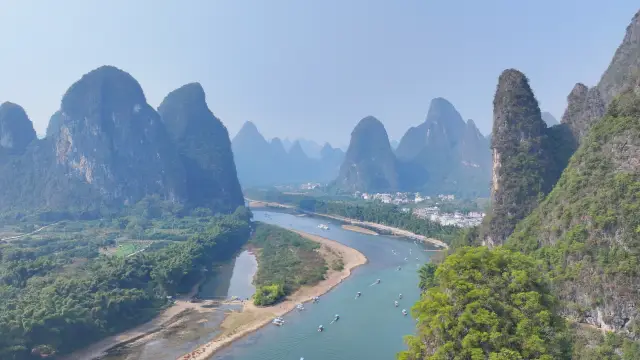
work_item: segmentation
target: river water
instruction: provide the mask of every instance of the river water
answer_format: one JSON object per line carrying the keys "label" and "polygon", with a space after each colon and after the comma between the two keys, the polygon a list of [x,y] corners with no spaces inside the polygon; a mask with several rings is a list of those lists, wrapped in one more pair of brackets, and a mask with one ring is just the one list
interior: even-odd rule
{"label": "river water", "polygon": [[[270,325],[246,337],[219,351],[213,358],[223,360],[299,360],[302,356],[306,360],[393,360],[397,352],[405,348],[403,336],[414,333],[415,322],[410,315],[402,316],[401,309],[409,310],[419,297],[417,268],[428,260],[430,253],[422,251],[426,247],[416,244],[411,240],[388,236],[363,234],[342,229],[339,222],[321,218],[301,217],[284,213],[257,210],[253,210],[255,220],[332,239],[362,252],[368,259],[368,263],[355,269],[352,275],[331,291],[321,297],[317,304],[305,304],[306,310],[292,312],[284,316],[286,323],[282,328]],[[126,347],[108,356],[103,360],[173,360],[217,336],[217,328],[224,316],[224,308],[219,311],[200,315],[188,321],[191,325],[143,344]],[[254,255],[244,250],[234,260],[220,266],[216,271],[200,288],[199,296],[204,299],[216,299],[234,297],[248,298],[256,291],[251,282],[257,267]],[[323,230],[317,227],[320,223],[328,224],[331,230]],[[340,314],[340,321],[330,324],[335,314]],[[317,327],[322,324],[325,328],[325,332],[318,332]],[[359,299],[354,298],[358,290],[363,294]],[[399,307],[394,307],[394,300],[399,301]],[[381,284],[373,285],[377,279],[381,279]],[[404,298],[398,299],[400,292]]]}
{"label": "river water", "polygon": [[[417,268],[428,260],[430,253],[421,251],[425,247],[416,245],[413,241],[391,237],[362,234],[342,229],[339,223],[320,218],[300,217],[289,214],[259,211],[255,210],[253,219],[330,238],[362,252],[370,260],[367,264],[354,270],[353,274],[335,289],[321,297],[320,302],[305,305],[306,309],[300,312],[295,311],[285,316],[285,325],[281,327],[269,326],[236,342],[229,347],[218,352],[214,358],[222,360],[299,360],[302,356],[306,360],[352,360],[357,359],[378,360],[393,360],[397,352],[405,348],[403,336],[415,332],[415,322],[410,315],[405,317],[400,311],[405,307],[408,311],[419,297]],[[320,223],[327,223],[331,228],[327,231],[317,228]],[[401,292],[403,296],[397,309],[393,304]],[[330,324],[335,314],[340,314],[340,321]],[[318,332],[317,327],[322,324],[325,328],[325,332]],[[356,300],[355,296],[359,290],[363,295]],[[382,279],[380,284],[372,285],[377,279]]]}

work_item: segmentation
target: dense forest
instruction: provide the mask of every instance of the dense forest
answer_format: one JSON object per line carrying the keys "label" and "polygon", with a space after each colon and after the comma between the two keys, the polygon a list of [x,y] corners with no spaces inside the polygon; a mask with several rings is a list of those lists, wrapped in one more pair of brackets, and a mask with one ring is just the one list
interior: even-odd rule
{"label": "dense forest", "polygon": [[[255,233],[248,244],[257,251],[259,266],[254,280],[257,290],[254,296],[254,304],[260,306],[272,305],[301,287],[305,285],[313,285],[323,280],[329,265],[318,251],[320,244],[307,239],[296,233],[279,227],[262,223],[257,223]],[[340,264],[331,264],[335,266]]]}
{"label": "dense forest", "polygon": [[395,205],[372,202],[363,203],[347,201],[326,200],[305,195],[289,194],[271,190],[272,191],[253,191],[247,195],[253,199],[258,200],[296,206],[300,210],[314,213],[334,215],[356,220],[376,223],[399,228],[424,236],[438,239],[448,243],[457,237],[460,229],[454,226],[447,226],[425,219],[418,218],[409,212],[405,212],[399,207]]}
{"label": "dense forest", "polygon": [[[201,271],[215,262],[229,258],[246,242],[250,232],[250,212],[241,206],[231,215],[212,216],[209,209],[197,209],[181,216],[163,210],[170,208],[151,200],[130,209],[123,216],[92,221],[62,221],[54,224],[41,233],[0,241],[0,326],[0,359],[24,360],[71,352],[107,335],[121,331],[150,319],[171,302],[171,297],[178,293],[187,292],[200,280]],[[31,223],[26,219],[12,227],[26,232],[42,225]]]}

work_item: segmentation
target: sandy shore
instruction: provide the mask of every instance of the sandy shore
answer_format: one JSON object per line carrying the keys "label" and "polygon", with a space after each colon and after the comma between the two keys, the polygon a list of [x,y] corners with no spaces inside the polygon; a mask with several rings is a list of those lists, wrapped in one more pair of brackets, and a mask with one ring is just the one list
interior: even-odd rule
{"label": "sandy shore", "polygon": [[255,307],[251,301],[245,302],[241,312],[233,312],[227,316],[221,325],[222,332],[219,337],[193,351],[178,358],[178,360],[203,360],[211,358],[215,352],[236,340],[253,332],[270,323],[273,318],[284,315],[295,309],[296,304],[311,301],[313,297],[323,295],[339,284],[350,275],[353,268],[367,263],[367,258],[360,252],[337,242],[322,237],[292,230],[306,238],[321,244],[320,252],[329,263],[337,257],[341,257],[345,268],[341,271],[328,270],[326,279],[314,286],[301,288],[282,302],[274,306],[268,307]]}
{"label": "sandy shore", "polygon": [[346,230],[348,230],[365,234],[372,235],[380,235],[374,231],[361,227],[353,225],[349,225],[343,224],[341,227]]}
{"label": "sandy shore", "polygon": [[179,300],[150,321],[121,333],[103,339],[83,349],[78,350],[59,359],[64,360],[87,360],[99,358],[107,354],[108,351],[119,346],[136,341],[141,340],[147,336],[151,336],[159,331],[179,324],[182,317],[191,311],[214,311],[211,309],[202,308],[202,303],[195,304],[187,301]]}
{"label": "sandy shore", "polygon": [[[325,214],[309,212],[305,212],[314,215],[332,219],[347,223],[353,226],[362,227],[362,226],[375,229],[395,235],[406,237],[424,242],[427,242],[441,248],[448,249],[448,245],[440,240],[433,238],[429,238],[425,236],[416,234],[409,231],[381,224],[363,221],[347,218],[341,216]],[[288,209],[297,209],[293,206],[276,203],[265,202],[246,199],[249,203],[249,208],[253,207],[257,208],[264,207],[278,207]]]}

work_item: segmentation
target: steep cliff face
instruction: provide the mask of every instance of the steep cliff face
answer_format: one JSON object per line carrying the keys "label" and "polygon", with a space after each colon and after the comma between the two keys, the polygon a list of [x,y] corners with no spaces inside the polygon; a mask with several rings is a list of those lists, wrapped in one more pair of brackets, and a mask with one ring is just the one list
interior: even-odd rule
{"label": "steep cliff face", "polygon": [[567,98],[567,108],[562,118],[562,123],[569,127],[574,137],[576,142],[579,142],[588,132],[593,124],[604,115],[606,106],[597,88],[589,88],[583,84],[577,83]]}
{"label": "steep cliff face", "polygon": [[640,87],[626,89],[619,98],[612,101],[606,116],[595,124],[571,160],[554,189],[534,212],[518,225],[517,229],[507,242],[508,247],[536,255],[551,271],[556,291],[563,301],[564,316],[608,330],[616,330],[636,339],[640,339],[640,313],[637,308],[640,303],[640,215],[640,96]]}
{"label": "steep cliff face", "polygon": [[537,101],[524,74],[514,69],[508,69],[500,75],[494,99],[494,113],[492,137],[493,163],[491,195],[492,211],[485,221],[484,242],[490,246],[502,244],[511,233],[518,222],[532,211],[549,188],[550,184],[545,184],[546,170],[550,162],[545,146],[546,125],[542,120]]}
{"label": "steep cliff face", "polygon": [[609,66],[602,76],[599,82],[595,87],[589,88],[582,84],[577,84],[567,98],[568,106],[562,118],[562,122],[570,127],[572,132],[578,143],[584,138],[592,126],[604,115],[606,108],[615,96],[619,94],[622,89],[632,84],[637,73],[640,69],[640,12],[636,13],[626,31],[625,37],[616,52]]}
{"label": "steep cliff face", "polygon": [[[473,122],[466,123],[458,112],[450,102],[442,98],[437,98],[432,100],[428,114],[425,122],[416,127],[410,128],[402,138],[395,152],[398,158],[402,163],[402,182],[405,188],[423,191],[429,193],[447,192],[475,194],[482,196],[488,195],[488,187],[490,167],[486,165],[490,160],[490,150],[487,142],[480,134]],[[484,173],[485,180],[475,181],[482,178]]]}
{"label": "steep cliff face", "polygon": [[231,212],[244,203],[243,196],[238,179],[229,137],[227,129],[220,120],[216,118],[207,105],[204,91],[201,85],[197,83],[191,83],[169,93],[158,108],[158,112],[169,133],[170,138],[175,144],[186,171],[186,183],[188,202],[195,206],[207,207],[216,211]]}
{"label": "steep cliff face", "polygon": [[351,134],[351,140],[338,176],[335,183],[340,189],[347,191],[393,191],[399,189],[399,183],[396,159],[391,148],[386,130],[381,122],[373,116],[369,116],[362,119],[356,126]]}
{"label": "steep cliff face", "polygon": [[0,147],[3,153],[14,154],[23,154],[29,144],[36,140],[36,134],[31,121],[22,107],[14,103],[6,102],[0,105]]}
{"label": "steep cliff face", "polygon": [[632,19],[631,23],[627,27],[625,36],[622,42],[618,48],[609,66],[601,78],[597,86],[598,91],[604,103],[608,105],[622,90],[634,83],[637,73],[640,69],[640,11],[638,11]]}
{"label": "steep cliff face", "polygon": [[96,189],[105,201],[123,204],[131,204],[150,194],[157,194],[167,200],[176,201],[185,199],[185,180],[184,171],[176,152],[156,111],[149,105],[139,84],[130,74],[111,66],[104,66],[88,73],[70,87],[62,99],[60,112],[61,124],[58,131],[52,138],[55,144],[55,160],[58,166],[63,167],[68,175],[76,178]]}

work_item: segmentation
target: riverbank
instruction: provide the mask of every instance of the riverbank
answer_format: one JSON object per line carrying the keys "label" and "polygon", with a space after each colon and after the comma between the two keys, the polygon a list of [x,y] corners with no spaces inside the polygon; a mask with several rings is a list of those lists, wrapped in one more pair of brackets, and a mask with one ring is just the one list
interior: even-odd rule
{"label": "riverbank", "polygon": [[308,239],[321,244],[320,252],[329,264],[339,256],[345,265],[341,271],[328,270],[325,279],[314,286],[304,287],[287,297],[285,301],[273,306],[265,307],[257,307],[250,301],[245,302],[240,312],[232,312],[225,318],[220,327],[222,332],[218,337],[188,354],[181,356],[177,360],[203,360],[208,359],[217,351],[238,339],[256,331],[266,325],[270,324],[273,318],[284,315],[295,309],[296,304],[311,301],[313,297],[320,296],[328,292],[351,275],[351,271],[355,268],[366,263],[367,259],[362,253],[357,250],[332,240],[295,230],[291,230]]}
{"label": "riverbank", "polygon": [[90,360],[100,358],[104,356],[110,351],[121,346],[137,341],[141,341],[162,331],[174,327],[179,326],[187,315],[193,312],[201,313],[215,311],[211,306],[213,301],[206,301],[198,303],[192,303],[190,300],[197,292],[200,282],[191,289],[188,294],[183,295],[176,299],[172,305],[168,307],[150,321],[120,333],[107,337],[84,348],[76,351],[68,355],[62,356],[60,360]]}
{"label": "riverbank", "polygon": [[441,248],[448,249],[448,245],[442,241],[434,238],[430,238],[422,235],[419,235],[409,231],[381,224],[357,220],[335,215],[325,214],[312,212],[308,212],[298,209],[295,206],[269,202],[258,201],[247,199],[250,208],[259,208],[270,207],[286,209],[297,210],[316,216],[328,218],[346,223],[352,226],[368,228],[372,228],[384,232],[390,233],[394,235],[401,236],[428,243]]}
{"label": "riverbank", "polygon": [[358,226],[350,225],[343,224],[341,227],[346,230],[352,231],[365,234],[372,235],[379,235],[378,233],[369,229],[363,228]]}

